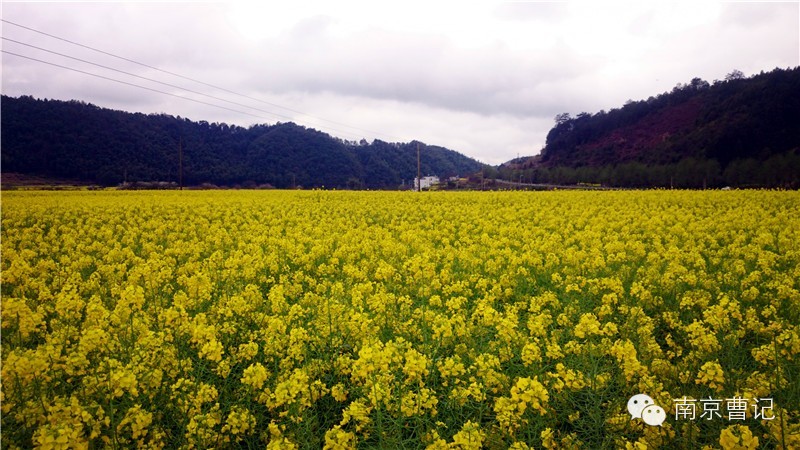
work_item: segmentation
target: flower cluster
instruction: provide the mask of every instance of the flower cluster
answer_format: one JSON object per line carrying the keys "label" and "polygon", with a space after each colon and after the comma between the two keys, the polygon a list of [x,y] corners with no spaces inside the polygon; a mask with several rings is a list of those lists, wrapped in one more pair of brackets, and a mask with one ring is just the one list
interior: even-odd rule
{"label": "flower cluster", "polygon": [[[800,399],[794,382],[800,377],[800,203],[798,192],[451,192],[447,193],[280,191],[126,192],[2,192],[2,302],[2,448],[425,448],[656,448],[660,447],[793,448],[800,446]],[[673,422],[668,406],[675,398],[739,397],[774,398],[774,420]],[[627,399],[645,391],[669,416],[662,427],[648,427],[624,414]]]}

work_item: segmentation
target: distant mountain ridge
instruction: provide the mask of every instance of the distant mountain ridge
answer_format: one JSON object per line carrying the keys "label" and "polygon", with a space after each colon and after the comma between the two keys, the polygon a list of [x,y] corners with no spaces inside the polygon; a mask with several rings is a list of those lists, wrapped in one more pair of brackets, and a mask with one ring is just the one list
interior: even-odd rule
{"label": "distant mountain ridge", "polygon": [[414,141],[407,143],[390,143],[376,140],[371,143],[346,142],[319,131],[289,122],[272,125],[256,125],[246,128],[219,123],[196,122],[163,114],[132,113],[102,108],[78,101],[39,100],[26,95],[18,98],[3,96],[1,105],[2,171],[88,181],[111,186],[127,181],[178,181],[180,165],[185,185],[208,183],[224,186],[252,186],[268,184],[275,187],[392,188],[410,184],[417,171],[417,144],[421,150],[421,173],[445,176],[469,174],[481,170],[481,163],[455,151]]}
{"label": "distant mountain ridge", "polygon": [[778,69],[747,78],[735,70],[723,80],[710,83],[696,77],[686,84],[679,84],[671,91],[640,101],[629,101],[623,107],[593,114],[581,113],[574,117],[567,113],[556,115],[556,123],[547,136],[546,145],[539,156],[507,162],[500,167],[500,172],[533,181],[569,183],[584,182],[636,187],[667,186],[699,187],[713,185],[796,187],[800,181],[800,68]]}

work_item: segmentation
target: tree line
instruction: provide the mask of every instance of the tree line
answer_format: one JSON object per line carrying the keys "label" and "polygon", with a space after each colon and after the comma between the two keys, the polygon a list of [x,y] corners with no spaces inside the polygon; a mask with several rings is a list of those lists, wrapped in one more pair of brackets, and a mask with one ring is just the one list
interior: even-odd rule
{"label": "tree line", "polygon": [[690,156],[699,159],[714,159],[724,167],[733,160],[752,158],[763,161],[773,155],[793,150],[800,147],[800,67],[790,69],[777,69],[747,78],[735,70],[724,79],[709,83],[699,78],[692,79],[689,83],[676,85],[673,90],[641,101],[628,101],[623,107],[593,114],[582,112],[573,117],[568,113],[556,115],[555,126],[549,131],[540,161],[549,166],[566,165],[570,166],[616,164],[632,161],[654,164],[673,163]]}
{"label": "tree line", "polygon": [[778,69],[748,77],[737,70],[711,83],[696,77],[684,84],[680,83],[671,91],[639,101],[628,101],[623,107],[591,114],[583,112],[573,116],[567,112],[557,115],[541,155],[526,162],[513,161],[499,167],[500,176],[508,179],[557,184],[590,183],[627,187],[676,187],[695,188],[727,186],[800,188],[800,125],[800,67],[787,69]]}
{"label": "tree line", "polygon": [[103,185],[116,185],[128,182],[178,182],[181,177],[185,185],[212,184],[222,186],[250,187],[268,185],[279,188],[304,187],[357,188],[393,188],[410,184],[417,171],[417,144],[421,149],[421,169],[423,173],[443,176],[462,175],[480,170],[480,163],[453,150],[417,142],[391,143],[380,141],[347,142],[317,130],[292,123],[262,124],[245,127],[189,119],[162,114],[131,113],[101,108],[81,101],[40,100],[29,96],[17,98],[2,96],[2,168],[4,172],[14,172],[88,181]]}
{"label": "tree line", "polygon": [[541,166],[520,170],[502,166],[497,170],[497,178],[515,182],[563,185],[586,184],[596,184],[613,187],[632,188],[672,188],[695,189],[728,187],[737,188],[771,188],[794,189],[800,188],[800,155],[796,150],[785,153],[774,155],[762,161],[752,158],[734,160],[724,167],[718,161],[688,157],[672,164],[646,164],[638,162],[628,162],[615,165],[569,167],[570,166]]}

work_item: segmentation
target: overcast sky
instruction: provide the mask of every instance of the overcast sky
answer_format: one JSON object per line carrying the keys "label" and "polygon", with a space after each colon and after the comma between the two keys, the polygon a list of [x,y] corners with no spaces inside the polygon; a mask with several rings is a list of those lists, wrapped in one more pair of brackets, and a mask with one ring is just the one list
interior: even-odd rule
{"label": "overcast sky", "polygon": [[[556,113],[607,110],[669,90],[698,76],[712,83],[737,68],[747,75],[800,65],[800,2],[580,2],[398,1],[386,2],[302,1],[228,2],[2,3],[2,19],[154,67],[145,67],[2,22],[3,50],[228,108],[222,109],[5,54],[2,60],[2,93],[7,95],[82,100],[104,107],[244,125],[293,121],[348,140],[421,141],[450,148],[490,164],[540,152]],[[11,39],[172,85],[168,86],[99,67],[7,40]],[[221,90],[161,72],[156,68],[226,89]],[[174,85],[216,97],[212,98],[183,91]]]}

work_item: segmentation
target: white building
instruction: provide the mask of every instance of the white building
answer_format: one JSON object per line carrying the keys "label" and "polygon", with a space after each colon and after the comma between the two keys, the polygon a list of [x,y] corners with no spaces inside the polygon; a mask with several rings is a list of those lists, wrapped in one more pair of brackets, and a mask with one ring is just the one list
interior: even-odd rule
{"label": "white building", "polygon": [[414,186],[415,190],[425,189],[429,189],[433,185],[437,184],[441,181],[438,176],[426,176],[421,178],[421,183],[420,179],[415,177],[414,182]]}

